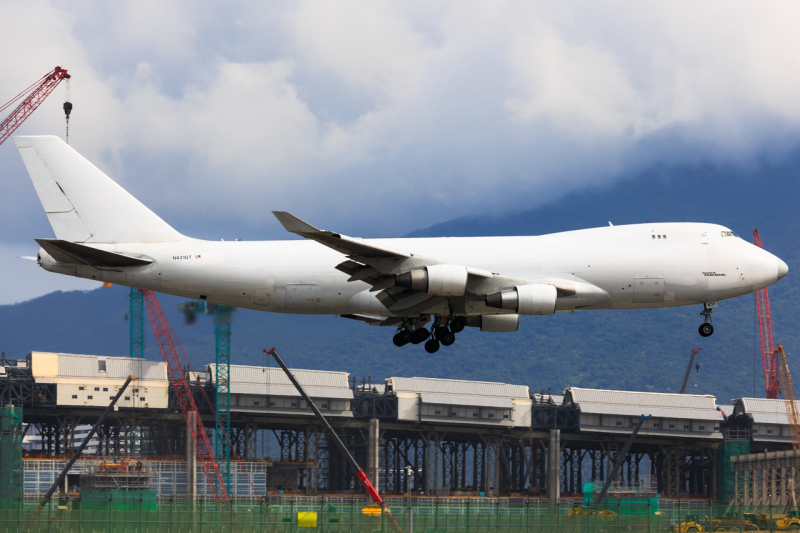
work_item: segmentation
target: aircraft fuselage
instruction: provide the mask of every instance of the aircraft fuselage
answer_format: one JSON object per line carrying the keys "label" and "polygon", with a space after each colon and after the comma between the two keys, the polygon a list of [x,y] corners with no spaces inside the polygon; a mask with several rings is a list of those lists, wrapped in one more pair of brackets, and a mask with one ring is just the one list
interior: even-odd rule
{"label": "aircraft fuselage", "polygon": [[[363,242],[436,258],[438,262],[470,266],[526,280],[563,283],[577,282],[593,289],[559,295],[555,310],[653,308],[699,304],[737,297],[774,283],[787,272],[783,261],[736,236],[725,227],[703,223],[662,223],[603,227],[537,236],[448,238],[372,239]],[[334,269],[344,259],[340,253],[307,240],[249,242],[233,241],[215,242],[187,238],[178,242],[91,244],[97,248],[119,253],[138,254],[154,259],[151,265],[114,268],[59,264],[41,250],[39,262],[44,269],[76,276],[251,309],[281,313],[391,315],[369,291],[370,285],[360,281],[348,282],[348,275]],[[477,297],[497,289],[488,283],[485,288],[473,287],[470,295],[452,298],[449,304],[458,312],[468,315],[506,312],[488,307]]]}

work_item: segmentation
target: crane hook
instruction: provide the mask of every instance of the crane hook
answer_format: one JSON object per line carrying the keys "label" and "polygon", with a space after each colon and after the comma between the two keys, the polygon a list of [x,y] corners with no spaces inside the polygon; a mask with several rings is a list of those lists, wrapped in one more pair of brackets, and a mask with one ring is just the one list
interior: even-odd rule
{"label": "crane hook", "polygon": [[70,80],[68,77],[66,80],[65,102],[63,104],[63,109],[65,113],[66,121],[66,142],[68,145],[69,125],[69,121],[71,112],[73,108],[73,105],[70,101],[71,94],[70,87]]}

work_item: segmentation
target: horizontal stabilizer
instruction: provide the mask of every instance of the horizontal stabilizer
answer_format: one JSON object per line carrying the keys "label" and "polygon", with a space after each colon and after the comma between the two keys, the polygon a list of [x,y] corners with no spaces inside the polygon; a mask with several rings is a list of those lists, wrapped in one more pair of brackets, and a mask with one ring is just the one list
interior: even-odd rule
{"label": "horizontal stabilizer", "polygon": [[77,263],[100,267],[144,266],[154,262],[149,259],[132,257],[112,252],[101,250],[85,245],[57,239],[35,239],[38,244],[57,261],[68,263]]}

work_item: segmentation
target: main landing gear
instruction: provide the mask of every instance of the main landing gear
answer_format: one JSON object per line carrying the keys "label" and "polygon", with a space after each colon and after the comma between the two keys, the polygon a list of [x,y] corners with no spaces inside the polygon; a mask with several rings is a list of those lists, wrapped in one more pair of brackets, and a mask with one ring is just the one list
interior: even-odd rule
{"label": "main landing gear", "polygon": [[411,331],[408,324],[404,324],[395,335],[392,342],[399,347],[409,343],[418,344],[425,342],[424,346],[427,353],[434,353],[438,351],[441,345],[448,346],[452,345],[455,341],[455,334],[461,332],[465,328],[466,320],[464,317],[456,317],[449,321],[449,325],[445,325],[447,320],[440,316],[432,327],[430,331],[423,327],[418,327]]}
{"label": "main landing gear", "polygon": [[712,323],[711,315],[713,308],[717,308],[717,302],[708,302],[704,304],[704,310],[700,313],[704,318],[704,323],[699,328],[699,334],[703,337],[708,337],[713,334],[714,330]]}

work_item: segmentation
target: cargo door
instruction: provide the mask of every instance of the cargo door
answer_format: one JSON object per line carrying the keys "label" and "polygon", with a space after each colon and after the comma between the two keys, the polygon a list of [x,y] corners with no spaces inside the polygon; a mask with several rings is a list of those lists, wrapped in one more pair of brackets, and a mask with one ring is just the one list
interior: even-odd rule
{"label": "cargo door", "polygon": [[287,284],[286,305],[286,310],[311,310],[316,309],[317,297],[317,284]]}
{"label": "cargo door", "polygon": [[633,303],[660,303],[664,301],[665,285],[664,278],[635,278],[634,283],[634,288]]}

